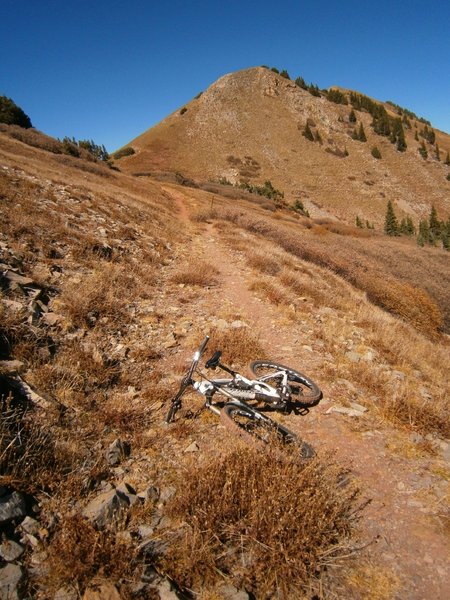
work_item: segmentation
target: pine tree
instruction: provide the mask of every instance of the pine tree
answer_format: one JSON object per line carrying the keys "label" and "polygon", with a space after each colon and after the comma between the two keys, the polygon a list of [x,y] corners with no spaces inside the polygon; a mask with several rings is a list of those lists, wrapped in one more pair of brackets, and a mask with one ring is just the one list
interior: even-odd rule
{"label": "pine tree", "polygon": [[440,161],[440,150],[438,145],[436,142],[435,149],[435,157],[437,161]]}
{"label": "pine tree", "polygon": [[446,159],[444,165],[445,163],[448,167],[450,164],[450,154],[448,151],[447,154]]}
{"label": "pine tree", "polygon": [[432,205],[429,218],[429,229],[430,237],[434,240],[440,237],[441,229],[441,224],[437,216],[437,212],[434,205]]}
{"label": "pine tree", "polygon": [[285,69],[281,71],[280,74],[283,78],[290,80],[290,77],[287,71],[287,69],[286,71]]}
{"label": "pine tree", "polygon": [[367,139],[363,126],[362,122],[361,121],[358,133],[358,140],[362,142],[366,142],[367,140]]}
{"label": "pine tree", "polygon": [[406,223],[407,227],[406,226],[407,231],[407,235],[411,236],[415,235],[416,231],[412,218],[409,215],[406,219]]}
{"label": "pine tree", "polygon": [[356,123],[357,119],[356,115],[354,111],[354,109],[352,109],[349,115],[349,122],[352,123]]}
{"label": "pine tree", "polygon": [[[428,244],[432,242],[431,241],[428,221],[426,220],[421,220],[419,224],[418,244],[423,246],[426,242]],[[419,243],[419,239],[421,242],[423,243]]]}
{"label": "pine tree", "polygon": [[395,236],[399,235],[399,227],[398,223],[393,207],[392,203],[389,199],[387,206],[384,229],[385,233],[390,236]]}
{"label": "pine tree", "polygon": [[421,145],[418,150],[424,160],[427,159],[428,155],[428,153],[424,142],[423,139]]}
{"label": "pine tree", "polygon": [[355,223],[356,227],[361,228],[365,227],[364,226],[363,223],[357,214],[355,221]]}
{"label": "pine tree", "polygon": [[381,159],[382,158],[380,150],[376,146],[372,148],[371,153],[373,157],[377,159]]}
{"label": "pine tree", "polygon": [[314,136],[312,132],[308,123],[306,123],[304,130],[302,134],[305,138],[311,141],[314,141]]}
{"label": "pine tree", "polygon": [[30,119],[21,108],[14,103],[13,100],[5,96],[0,96],[0,123],[5,123],[11,125],[17,125],[23,128],[31,128],[32,124]]}

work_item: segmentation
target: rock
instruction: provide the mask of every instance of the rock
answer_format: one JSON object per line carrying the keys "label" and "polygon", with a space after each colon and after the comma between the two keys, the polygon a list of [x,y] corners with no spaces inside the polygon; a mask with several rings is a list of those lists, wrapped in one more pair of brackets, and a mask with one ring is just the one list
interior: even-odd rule
{"label": "rock", "polygon": [[119,517],[124,511],[128,510],[130,503],[127,496],[115,490],[111,490],[100,494],[91,501],[85,508],[82,513],[90,522],[100,529],[107,527],[113,520]]}
{"label": "rock", "polygon": [[91,583],[86,590],[83,596],[83,600],[121,600],[121,596],[118,591],[114,584],[106,581],[102,582],[91,582]]}
{"label": "rock", "polygon": [[350,404],[353,409],[359,411],[363,413],[367,411],[367,407],[366,407],[355,402],[351,401]]}
{"label": "rock", "polygon": [[179,597],[173,589],[170,583],[166,578],[156,587],[158,591],[160,600],[179,600]]}
{"label": "rock", "polygon": [[160,501],[163,503],[167,502],[170,499],[176,494],[176,488],[172,486],[168,486],[168,487],[162,489],[160,495]]}
{"label": "rock", "polygon": [[194,440],[184,451],[185,453],[196,452],[200,451],[199,450],[199,445]]}
{"label": "rock", "polygon": [[26,516],[26,504],[23,495],[15,491],[0,498],[0,524],[4,524],[9,522]]}
{"label": "rock", "polygon": [[163,348],[168,349],[175,347],[178,343],[173,333],[172,333],[167,336],[167,337],[162,343]]}
{"label": "rock", "polygon": [[22,361],[16,360],[5,360],[0,362],[0,372],[7,374],[15,374],[23,372],[25,369],[25,365]]}
{"label": "rock", "polygon": [[20,530],[28,534],[30,534],[36,536],[39,534],[40,529],[40,525],[38,521],[32,517],[26,516],[25,518],[20,525]]}
{"label": "rock", "polygon": [[0,569],[0,596],[1,600],[18,600],[22,597],[20,593],[21,584],[24,577],[24,570],[18,565],[10,563]]}
{"label": "rock", "polygon": [[406,376],[403,372],[397,370],[393,370],[391,373],[391,377],[400,381],[401,381],[405,380]]}
{"label": "rock", "polygon": [[351,417],[359,417],[363,416],[364,412],[363,411],[352,408],[341,406],[337,405],[339,406],[333,406],[329,408],[326,412],[326,414],[330,414],[334,412],[347,415]]}
{"label": "rock", "polygon": [[0,545],[0,556],[7,562],[12,562],[16,560],[23,554],[24,550],[23,546],[12,540],[6,540],[3,541]]}
{"label": "rock", "polygon": [[416,444],[422,442],[424,439],[422,435],[418,433],[414,432],[412,432],[409,436],[409,438],[411,442]]}
{"label": "rock", "polygon": [[357,363],[361,361],[363,357],[360,353],[353,351],[349,351],[345,353],[346,358],[351,362],[353,363]]}
{"label": "rock", "polygon": [[50,327],[53,327],[62,323],[64,319],[65,318],[61,315],[53,312],[46,312],[48,313],[43,313],[41,316],[41,321]]}
{"label": "rock", "polygon": [[117,466],[129,453],[129,446],[119,439],[116,439],[111,443],[106,452],[106,457],[107,463],[111,466]]}
{"label": "rock", "polygon": [[150,486],[144,490],[140,492],[136,495],[140,498],[145,502],[156,502],[159,498],[159,489],[154,486]]}
{"label": "rock", "polygon": [[77,600],[79,596],[78,595],[77,591],[73,588],[69,587],[63,587],[59,589],[58,589],[55,594],[54,596],[54,600]]}
{"label": "rock", "polygon": [[224,585],[219,588],[219,592],[224,600],[249,600],[249,595],[243,590],[239,590],[229,583],[228,585]]}
{"label": "rock", "polygon": [[236,329],[248,327],[248,325],[244,322],[240,320],[235,320],[231,323],[230,327],[234,329]]}

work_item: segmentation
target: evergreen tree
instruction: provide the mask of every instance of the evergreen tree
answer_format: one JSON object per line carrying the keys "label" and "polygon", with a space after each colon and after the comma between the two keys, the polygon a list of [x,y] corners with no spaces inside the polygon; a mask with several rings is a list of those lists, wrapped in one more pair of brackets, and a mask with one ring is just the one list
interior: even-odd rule
{"label": "evergreen tree", "polygon": [[434,240],[440,237],[441,229],[441,224],[437,216],[437,212],[433,204],[432,205],[429,218],[429,229],[430,237]]}
{"label": "evergreen tree", "polygon": [[418,150],[424,160],[427,159],[428,155],[428,153],[424,142],[423,139],[421,145]]}
{"label": "evergreen tree", "polygon": [[349,122],[351,123],[355,123],[357,122],[357,118],[354,110],[353,107],[349,115]]}
{"label": "evergreen tree", "polygon": [[[419,228],[418,241],[419,245],[422,245],[431,243],[430,233],[429,228],[429,224],[427,220],[421,220],[419,224]],[[423,243],[419,243],[419,239],[421,242]]]}
{"label": "evergreen tree", "polygon": [[301,76],[297,77],[295,81],[296,85],[302,89],[307,90],[308,88],[308,87],[305,81]]}
{"label": "evergreen tree", "polygon": [[440,161],[440,150],[438,145],[436,142],[435,149],[435,157],[437,161]]}
{"label": "evergreen tree", "polygon": [[377,159],[381,159],[382,158],[380,150],[376,146],[372,148],[371,153],[373,157]]}
{"label": "evergreen tree", "polygon": [[363,126],[362,122],[361,121],[358,133],[358,140],[362,142],[366,142],[367,140],[367,139]]}
{"label": "evergreen tree", "polygon": [[290,80],[290,77],[287,71],[287,69],[286,71],[285,69],[281,71],[280,74],[282,77],[287,79]]}
{"label": "evergreen tree", "polygon": [[355,221],[356,227],[361,228],[365,227],[364,226],[363,223],[357,214]]}
{"label": "evergreen tree", "polygon": [[406,219],[406,229],[407,235],[411,236],[415,235],[416,231],[416,229],[412,219],[409,215]]}
{"label": "evergreen tree", "polygon": [[17,125],[23,128],[31,128],[32,124],[30,119],[21,108],[14,103],[11,99],[5,96],[0,96],[0,123],[5,123],[11,125]]}
{"label": "evergreen tree", "polygon": [[393,207],[392,203],[389,199],[387,206],[387,209],[385,219],[384,230],[387,235],[391,236],[395,236],[399,235],[399,227],[398,223]]}
{"label": "evergreen tree", "polygon": [[448,167],[450,164],[450,153],[448,152],[447,151],[446,159],[444,165],[445,163]]}
{"label": "evergreen tree", "polygon": [[308,123],[306,123],[304,130],[302,134],[304,137],[310,141],[314,141],[314,136],[312,132]]}
{"label": "evergreen tree", "polygon": [[418,134],[416,129],[414,138],[416,141],[420,141],[419,140]]}

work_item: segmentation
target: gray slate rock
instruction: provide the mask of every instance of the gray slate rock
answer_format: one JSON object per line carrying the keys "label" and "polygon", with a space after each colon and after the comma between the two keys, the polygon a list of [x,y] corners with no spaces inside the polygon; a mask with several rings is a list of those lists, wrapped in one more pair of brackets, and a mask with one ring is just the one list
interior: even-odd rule
{"label": "gray slate rock", "polygon": [[20,591],[21,586],[24,576],[24,570],[18,565],[9,563],[4,567],[0,569],[0,596],[1,600],[20,600],[21,596]]}
{"label": "gray slate rock", "polygon": [[121,439],[117,439],[112,442],[108,448],[106,453],[106,457],[107,463],[111,466],[115,466],[119,465],[122,460],[127,456],[128,452],[127,446]]}
{"label": "gray slate rock", "polygon": [[107,527],[112,521],[129,508],[130,504],[128,497],[122,493],[115,490],[111,490],[100,494],[89,503],[81,513],[93,524],[100,529]]}
{"label": "gray slate rock", "polygon": [[26,517],[26,504],[23,495],[15,491],[0,498],[0,523],[7,523],[16,519]]}
{"label": "gray slate rock", "polygon": [[7,562],[13,562],[19,558],[23,554],[24,550],[23,546],[12,540],[6,540],[3,541],[0,545],[0,557]]}
{"label": "gray slate rock", "polygon": [[243,590],[239,590],[229,583],[228,585],[224,585],[219,588],[219,592],[222,596],[224,600],[249,600],[249,595]]}

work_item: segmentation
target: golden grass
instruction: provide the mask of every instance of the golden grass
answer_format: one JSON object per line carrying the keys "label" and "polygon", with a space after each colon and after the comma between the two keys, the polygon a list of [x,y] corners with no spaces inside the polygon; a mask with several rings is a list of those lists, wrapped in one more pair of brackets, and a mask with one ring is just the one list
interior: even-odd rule
{"label": "golden grass", "polygon": [[400,587],[400,581],[397,575],[391,570],[383,568],[378,565],[366,564],[362,564],[353,571],[347,578],[347,582],[351,590],[361,598],[369,598],[372,600],[392,600],[397,597],[396,594]]}
{"label": "golden grass", "polygon": [[248,327],[241,327],[222,330],[214,329],[210,332],[209,350],[213,350],[218,349],[222,351],[222,362],[238,365],[243,365],[256,358],[262,358],[266,356],[266,352],[262,346],[258,336]]}
{"label": "golden grass", "polygon": [[175,283],[187,285],[206,286],[216,285],[218,282],[218,276],[220,272],[217,268],[209,263],[198,260],[193,263],[193,264],[181,269],[172,278]]}
{"label": "golden grass", "polygon": [[357,501],[359,492],[352,483],[343,484],[344,472],[330,462],[330,456],[304,463],[300,460],[275,451],[262,453],[250,448],[237,448],[225,456],[188,467],[183,479],[185,483],[167,509],[169,516],[184,522],[161,563],[162,568],[181,585],[190,589],[211,589],[223,577],[230,577],[240,588],[242,584],[258,598],[271,597],[288,598],[299,597],[309,581],[325,563],[329,564],[349,549],[351,536],[357,521]]}

